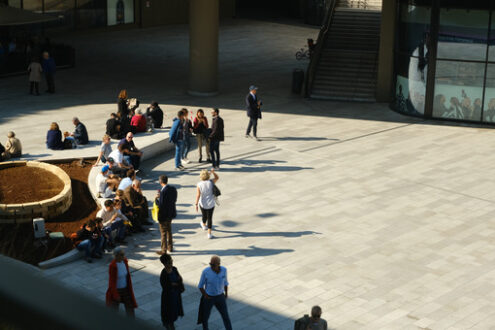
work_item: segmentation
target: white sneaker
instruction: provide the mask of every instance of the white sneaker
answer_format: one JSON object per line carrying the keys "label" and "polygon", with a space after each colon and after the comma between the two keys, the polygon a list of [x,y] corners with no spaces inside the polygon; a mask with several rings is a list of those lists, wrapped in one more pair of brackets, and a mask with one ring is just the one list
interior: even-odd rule
{"label": "white sneaker", "polygon": [[213,235],[209,233],[207,235],[208,239],[212,239],[213,237]]}
{"label": "white sneaker", "polygon": [[203,222],[200,222],[201,227],[203,230],[207,230],[207,228],[204,224]]}
{"label": "white sneaker", "polygon": [[187,164],[191,163],[190,162],[187,158],[183,158],[182,161]]}

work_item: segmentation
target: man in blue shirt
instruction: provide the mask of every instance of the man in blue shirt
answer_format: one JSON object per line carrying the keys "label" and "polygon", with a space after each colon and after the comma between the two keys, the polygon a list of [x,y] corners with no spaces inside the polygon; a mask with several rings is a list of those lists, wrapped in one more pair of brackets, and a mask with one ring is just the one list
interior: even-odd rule
{"label": "man in blue shirt", "polygon": [[49,53],[44,51],[43,55],[42,68],[45,75],[46,80],[47,84],[47,91],[45,92],[51,93],[55,93],[54,77],[56,69],[56,65],[54,59],[50,57]]}
{"label": "man in blue shirt", "polygon": [[217,256],[212,256],[210,263],[210,267],[204,269],[202,273],[198,287],[202,294],[202,305],[203,303],[202,319],[203,329],[208,330],[208,321],[212,307],[215,306],[221,315],[226,330],[232,330],[232,326],[229,318],[226,301],[228,294],[228,287],[227,272],[226,268],[220,265],[220,258]]}

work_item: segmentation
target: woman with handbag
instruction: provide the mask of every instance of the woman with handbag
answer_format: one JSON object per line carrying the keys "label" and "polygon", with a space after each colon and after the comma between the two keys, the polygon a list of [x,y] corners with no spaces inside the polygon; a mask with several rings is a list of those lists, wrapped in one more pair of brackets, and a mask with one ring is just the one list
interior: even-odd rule
{"label": "woman with handbag", "polygon": [[210,180],[210,172],[207,170],[201,170],[200,177],[201,181],[197,185],[197,193],[195,207],[198,212],[198,205],[201,210],[202,216],[202,222],[200,223],[203,230],[209,230],[207,235],[208,239],[214,238],[211,233],[212,229],[212,217],[215,205],[215,201],[216,197],[214,193],[214,187],[219,178],[213,168],[211,170],[211,174],[213,174],[214,178]]}
{"label": "woman with handbag", "polygon": [[134,295],[130,273],[127,258],[126,260],[124,250],[120,247],[118,247],[113,250],[114,259],[109,266],[109,285],[106,294],[106,305],[118,310],[120,302],[124,304],[127,316],[134,318],[135,316],[134,309],[137,308],[137,304]]}
{"label": "woman with handbag", "polygon": [[161,317],[163,326],[168,330],[174,330],[175,328],[174,323],[180,315],[183,318],[184,314],[181,295],[185,290],[182,279],[176,267],[174,267],[172,257],[168,254],[164,254],[160,256],[160,260],[164,266],[160,276],[160,283],[162,287],[161,304]]}
{"label": "woman with handbag", "polygon": [[207,132],[208,128],[208,121],[204,114],[204,112],[202,109],[198,109],[195,117],[193,121],[193,131],[196,135],[198,145],[199,157],[199,163],[203,162],[202,161],[202,146],[204,145],[206,149],[207,162],[211,162],[210,155],[208,137]]}

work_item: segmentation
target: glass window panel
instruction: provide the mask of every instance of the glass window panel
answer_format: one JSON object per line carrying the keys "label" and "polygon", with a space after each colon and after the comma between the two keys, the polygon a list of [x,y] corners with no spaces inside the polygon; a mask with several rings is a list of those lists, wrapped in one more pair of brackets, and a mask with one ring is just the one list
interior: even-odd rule
{"label": "glass window panel", "polygon": [[107,2],[96,0],[77,0],[76,21],[76,28],[82,28],[104,26],[106,25],[106,11],[105,7]]}
{"label": "glass window panel", "polygon": [[485,96],[483,116],[482,121],[488,122],[495,123],[495,64],[488,64],[487,68],[487,72],[485,92]]}
{"label": "glass window panel", "polygon": [[21,8],[21,0],[8,0],[8,5],[12,7],[19,8]]}
{"label": "glass window panel", "polygon": [[426,82],[426,72],[427,68],[419,65],[418,58],[405,56],[400,56],[397,62],[397,70],[395,98],[396,104],[395,103],[396,110],[405,113],[416,115],[423,115],[425,106]]}
{"label": "glass window panel", "polygon": [[476,60],[484,61],[486,57],[486,53],[488,29],[489,12],[485,10],[452,9],[442,8],[440,11],[440,25],[439,30],[437,58],[455,59]]}
{"label": "glass window panel", "polygon": [[32,11],[41,13],[42,11],[42,0],[23,0],[23,8],[27,10],[31,10]]}
{"label": "glass window panel", "polygon": [[481,118],[483,87],[484,71],[485,63],[475,63],[444,61],[437,61],[436,68],[435,87],[433,107],[433,117],[440,118],[450,118],[464,120],[479,121]]}
{"label": "glass window panel", "polygon": [[494,62],[495,62],[495,11],[492,11],[491,24],[491,28],[489,40],[489,51],[488,60]]}
{"label": "glass window panel", "polygon": [[428,35],[430,31],[430,25],[431,9],[428,7],[423,7],[402,3],[400,6],[400,17],[398,33],[398,40],[399,50],[410,55],[418,56],[421,50],[424,54],[427,47],[425,44],[428,39]]}

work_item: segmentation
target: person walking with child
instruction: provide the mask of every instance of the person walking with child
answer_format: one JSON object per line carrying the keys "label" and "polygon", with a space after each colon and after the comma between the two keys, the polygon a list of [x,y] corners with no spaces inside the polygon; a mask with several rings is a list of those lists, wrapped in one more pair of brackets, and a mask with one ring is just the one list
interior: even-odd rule
{"label": "person walking with child", "polygon": [[212,218],[215,205],[215,196],[213,192],[214,184],[218,181],[219,177],[212,168],[211,173],[214,177],[214,178],[210,180],[210,173],[208,170],[201,170],[200,177],[201,181],[197,185],[197,190],[195,206],[197,212],[198,210],[198,205],[202,214],[202,221],[200,224],[202,229],[208,231],[207,237],[209,239],[213,238],[212,231]]}

